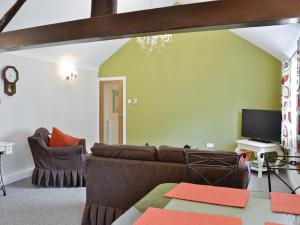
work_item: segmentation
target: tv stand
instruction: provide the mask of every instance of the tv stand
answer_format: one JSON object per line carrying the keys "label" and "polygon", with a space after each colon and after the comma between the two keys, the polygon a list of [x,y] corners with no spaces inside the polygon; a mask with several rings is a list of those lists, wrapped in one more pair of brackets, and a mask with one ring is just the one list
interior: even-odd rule
{"label": "tv stand", "polygon": [[259,139],[251,138],[252,139],[247,139],[250,141],[264,143],[269,144],[273,143],[273,142]]}
{"label": "tv stand", "polygon": [[[245,139],[243,140],[238,140],[237,143],[238,145],[235,151],[235,152],[239,154],[244,152],[245,151],[250,151],[255,153],[257,158],[257,167],[255,166],[251,166],[251,170],[254,170],[258,172],[258,177],[262,179],[262,172],[267,170],[263,165],[265,160],[260,157],[262,153],[277,152],[278,156],[283,155],[280,144],[272,143],[264,143]],[[278,164],[280,160],[281,159],[278,159]]]}

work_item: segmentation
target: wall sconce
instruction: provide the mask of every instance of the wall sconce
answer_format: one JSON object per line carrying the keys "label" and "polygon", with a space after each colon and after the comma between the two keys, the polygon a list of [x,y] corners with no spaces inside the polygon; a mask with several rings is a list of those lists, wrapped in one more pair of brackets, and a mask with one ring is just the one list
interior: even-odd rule
{"label": "wall sconce", "polygon": [[66,76],[66,80],[74,80],[78,78],[78,75],[75,73],[71,73],[70,75]]}
{"label": "wall sconce", "polygon": [[70,56],[65,56],[61,58],[59,64],[59,72],[63,79],[68,80],[74,80],[78,78],[78,75],[76,69],[75,70],[74,59]]}

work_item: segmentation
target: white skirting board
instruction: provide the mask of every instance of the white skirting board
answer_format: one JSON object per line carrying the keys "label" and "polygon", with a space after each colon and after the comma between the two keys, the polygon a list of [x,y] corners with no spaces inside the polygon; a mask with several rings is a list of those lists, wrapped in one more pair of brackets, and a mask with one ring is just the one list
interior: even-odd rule
{"label": "white skirting board", "polygon": [[20,171],[16,173],[11,174],[7,176],[4,176],[3,178],[5,185],[21,180],[29,177],[32,176],[33,168],[29,168],[31,169],[25,169],[27,170]]}

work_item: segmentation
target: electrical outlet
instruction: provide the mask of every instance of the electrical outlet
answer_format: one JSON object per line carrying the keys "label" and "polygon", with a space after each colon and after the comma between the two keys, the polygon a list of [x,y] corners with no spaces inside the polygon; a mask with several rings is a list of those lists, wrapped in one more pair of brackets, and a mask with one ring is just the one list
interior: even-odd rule
{"label": "electrical outlet", "polygon": [[206,146],[208,148],[214,148],[214,143],[207,143]]}

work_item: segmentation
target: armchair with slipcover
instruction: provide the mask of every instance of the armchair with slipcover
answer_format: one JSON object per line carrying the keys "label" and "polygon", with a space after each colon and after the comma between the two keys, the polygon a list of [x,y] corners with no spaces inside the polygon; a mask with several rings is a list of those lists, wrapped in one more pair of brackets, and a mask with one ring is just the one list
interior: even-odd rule
{"label": "armchair with slipcover", "polygon": [[46,187],[50,186],[55,187],[80,187],[85,186],[85,176],[84,172],[86,148],[85,143],[85,139],[80,139],[79,145],[60,147],[49,147],[48,145],[50,132],[45,128],[40,128],[35,131],[34,135],[28,138],[29,145],[31,150],[35,166],[32,176],[32,183],[35,185]]}

